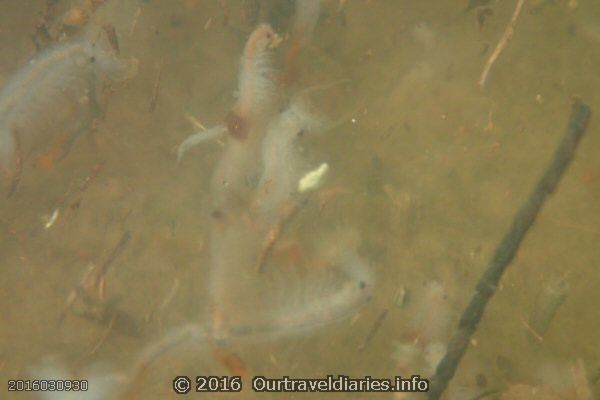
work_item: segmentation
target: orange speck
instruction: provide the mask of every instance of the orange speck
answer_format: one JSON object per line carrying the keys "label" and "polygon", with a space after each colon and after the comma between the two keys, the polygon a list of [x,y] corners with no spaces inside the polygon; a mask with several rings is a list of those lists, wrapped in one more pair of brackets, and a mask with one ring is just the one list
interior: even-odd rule
{"label": "orange speck", "polygon": [[581,176],[581,179],[582,183],[587,184],[592,184],[596,182],[600,179],[600,171],[593,170],[587,172]]}
{"label": "orange speck", "polygon": [[230,111],[225,118],[225,123],[232,137],[238,140],[243,140],[247,139],[250,127],[247,120],[234,111]]}
{"label": "orange speck", "polygon": [[61,148],[61,143],[57,143],[57,144],[51,147],[49,151],[42,155],[37,159],[36,166],[41,169],[45,170],[49,170],[55,167],[56,159],[57,159]]}
{"label": "orange speck", "polygon": [[288,85],[298,80],[299,76],[299,69],[298,60],[301,49],[301,42],[298,38],[292,39],[292,41],[286,55],[285,60],[285,71],[280,78],[280,84],[284,86]]}
{"label": "orange speck", "polygon": [[302,248],[298,242],[290,242],[282,244],[275,249],[273,253],[273,258],[277,261],[277,264],[288,266],[295,267],[299,266],[302,260]]}
{"label": "orange speck", "polygon": [[324,207],[335,197],[340,194],[348,193],[347,190],[339,186],[334,187],[322,190],[318,195],[319,205],[319,210],[323,210]]}
{"label": "orange speck", "polygon": [[89,15],[84,9],[80,8],[72,8],[66,13],[62,21],[64,25],[75,27],[79,27],[85,24],[89,16]]}
{"label": "orange speck", "polygon": [[219,347],[213,347],[213,356],[218,363],[222,365],[228,369],[230,375],[235,376],[241,376],[245,380],[248,376],[248,371],[246,366],[242,359],[236,354]]}

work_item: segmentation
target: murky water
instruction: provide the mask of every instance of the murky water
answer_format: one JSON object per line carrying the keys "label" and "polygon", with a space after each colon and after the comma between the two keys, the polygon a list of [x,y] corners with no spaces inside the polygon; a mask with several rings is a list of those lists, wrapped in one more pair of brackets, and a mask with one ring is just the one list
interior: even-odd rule
{"label": "murky water", "polygon": [[[326,161],[330,168],[324,180],[281,229],[269,258],[282,265],[277,280],[266,282],[275,302],[284,304],[306,268],[324,268],[318,255],[338,245],[336,231],[358,232],[357,249],[375,280],[372,299],[335,321],[310,331],[205,345],[182,344],[154,358],[133,380],[124,399],[179,399],[170,386],[175,375],[244,375],[244,393],[222,396],[234,398],[403,398],[393,394],[258,394],[249,390],[251,376],[321,377],[338,375],[382,377],[431,373],[430,344],[445,344],[479,277],[514,214],[548,164],[566,126],[573,95],[581,98],[594,112],[600,108],[600,4],[592,0],[526,1],[511,40],[493,65],[483,90],[476,82],[513,13],[515,2],[470,2],[430,1],[323,1],[312,39],[294,60],[294,75],[277,86],[284,98],[310,87],[345,81],[310,94],[315,106],[334,128],[316,136],[307,135],[300,147],[307,171]],[[178,164],[177,145],[198,129],[190,119],[209,127],[221,124],[236,100],[239,61],[249,35],[259,22],[269,22],[285,39],[274,52],[274,69],[288,72],[295,4],[277,0],[149,0],[128,2],[114,18],[121,56],[140,61],[136,77],[102,89],[102,112],[74,142],[65,158],[48,160],[54,137],[34,152],[23,151],[21,177],[12,196],[3,199],[0,214],[0,398],[44,398],[6,392],[8,379],[32,379],[51,356],[67,377],[84,378],[99,369],[125,383],[142,350],[184,324],[208,322],[211,282],[211,211],[214,206],[210,180],[224,151],[224,140],[192,147]],[[449,399],[551,398],[562,399],[597,399],[600,358],[599,258],[600,214],[599,128],[594,115],[574,160],[555,195],[547,203],[505,275],[445,397]],[[87,1],[1,0],[0,5],[0,82],[2,86],[46,44],[36,27],[43,21],[56,23],[70,7],[95,12]],[[243,296],[245,321],[268,310],[272,305]],[[78,290],[91,265],[109,265],[106,273],[90,287]],[[588,397],[576,377],[583,364],[594,397]],[[81,28],[52,26],[61,37]],[[245,226],[246,212],[237,212],[235,225]],[[221,295],[239,300],[234,286]],[[515,385],[528,385],[517,398]],[[81,299],[93,292],[92,306]],[[127,232],[131,240],[117,246]]]}

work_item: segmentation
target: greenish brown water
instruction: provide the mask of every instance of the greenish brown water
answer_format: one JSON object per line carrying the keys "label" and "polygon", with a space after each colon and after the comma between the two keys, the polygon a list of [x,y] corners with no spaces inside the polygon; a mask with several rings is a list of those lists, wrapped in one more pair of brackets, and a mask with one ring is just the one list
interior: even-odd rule
{"label": "greenish brown water", "polygon": [[[352,1],[325,1],[311,44],[299,55],[300,76],[289,91],[349,78],[347,88],[319,91],[319,104],[333,119],[348,114],[351,119],[306,145],[311,153],[331,166],[325,184],[293,220],[282,239],[300,237],[318,247],[331,229],[354,227],[361,235],[360,253],[368,260],[376,280],[373,299],[350,317],[310,333],[235,345],[227,350],[243,361],[248,375],[311,377],[338,375],[384,377],[421,372],[423,365],[404,365],[396,345],[414,340],[420,301],[429,282],[440,282],[448,295],[427,312],[446,310],[437,339],[446,341],[481,272],[514,215],[549,162],[566,124],[573,95],[582,98],[594,112],[600,108],[600,5],[593,0],[525,2],[512,39],[493,65],[484,90],[476,84],[483,67],[513,13],[514,2],[489,2],[490,14],[480,28],[476,10],[465,11],[468,2]],[[106,102],[105,116],[93,131],[77,140],[66,158],[48,170],[34,167],[26,157],[20,184],[12,198],[0,200],[0,398],[28,398],[5,392],[8,379],[26,379],[45,356],[60,356],[63,367],[83,377],[92,365],[107,365],[111,371],[125,374],[143,348],[177,326],[197,320],[205,313],[209,270],[208,224],[210,176],[221,154],[216,142],[194,148],[177,164],[175,149],[194,129],[185,116],[192,115],[208,127],[220,123],[234,102],[239,58],[245,41],[260,16],[252,16],[251,1],[155,0],[140,2],[137,20],[119,33],[122,54],[139,59],[138,76],[116,88]],[[541,386],[545,369],[560,369],[565,386],[571,385],[570,366],[582,359],[590,376],[597,376],[600,363],[599,259],[600,213],[600,138],[595,114],[582,143],[556,194],[548,201],[501,283],[449,390],[448,399],[471,399],[489,390],[501,391],[518,384]],[[90,263],[102,263],[126,230],[132,238],[106,274],[106,296],[142,326],[140,338],[71,314],[57,324],[71,290],[79,283]],[[211,350],[186,347],[166,353],[148,367],[129,399],[178,399],[169,386],[174,375],[231,375]],[[0,1],[0,85],[37,52],[31,38],[44,10],[45,1]],[[532,338],[527,324],[545,286],[559,278],[568,282],[568,294],[549,324],[542,342]],[[288,2],[262,1],[263,15],[281,34],[289,29],[293,7]],[[230,398],[400,398],[390,394],[257,394],[247,390]],[[388,309],[384,322],[363,351],[357,351],[380,314]],[[406,307],[397,306],[395,298],[402,287],[408,293]],[[61,213],[49,230],[43,226],[57,207]],[[99,172],[82,191],[80,185],[100,163]],[[286,41],[275,55],[281,60],[285,57]],[[598,382],[589,384],[598,397]],[[156,107],[148,111],[155,94]],[[563,393],[559,399],[577,398]]]}

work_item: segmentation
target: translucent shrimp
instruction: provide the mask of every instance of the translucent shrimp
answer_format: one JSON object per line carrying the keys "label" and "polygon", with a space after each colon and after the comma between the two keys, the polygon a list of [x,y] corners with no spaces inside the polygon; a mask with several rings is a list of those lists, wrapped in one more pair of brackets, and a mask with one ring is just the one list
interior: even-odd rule
{"label": "translucent shrimp", "polygon": [[[108,45],[102,42],[102,36],[98,34],[99,30],[89,29],[79,37],[51,46],[32,59],[9,79],[0,90],[0,165],[9,173],[15,168],[15,154],[18,144],[23,146],[24,151],[29,152],[44,146],[52,132],[67,130],[75,137],[88,125],[91,115],[99,110],[95,92],[97,79],[105,78],[113,82],[126,81],[137,73],[137,59],[121,60]],[[72,140],[66,139],[64,144],[69,145]]]}
{"label": "translucent shrimp", "polygon": [[230,327],[229,331],[231,339],[257,341],[292,335],[304,334],[340,321],[350,316],[371,299],[373,292],[374,278],[368,265],[353,249],[346,249],[334,262],[334,268],[328,271],[312,272],[307,277],[296,277],[285,282],[277,282],[279,289],[269,294],[262,292],[270,306],[261,308],[250,316],[251,320],[246,319]]}
{"label": "translucent shrimp", "polygon": [[[271,58],[271,49],[279,44],[281,39],[268,24],[261,24],[253,32],[246,43],[244,51],[240,61],[238,84],[238,97],[236,103],[225,118],[224,124],[228,133],[237,140],[245,140],[258,124],[264,123],[272,111],[276,102],[276,87],[274,81],[274,71]],[[187,138],[178,146],[178,161],[192,147],[220,136],[225,131],[219,126],[192,135]]]}
{"label": "translucent shrimp", "polygon": [[295,146],[296,142],[307,132],[314,132],[323,128],[324,123],[310,111],[308,105],[302,96],[298,96],[293,98],[289,107],[275,118],[269,125],[265,136],[262,142],[261,154],[262,160],[262,173],[259,181],[256,202],[259,219],[268,224],[274,223],[276,219],[281,217],[281,209],[289,202],[296,191],[297,184],[302,174],[302,166],[298,156],[298,150]]}
{"label": "translucent shrimp", "polygon": [[272,111],[276,95],[276,86],[274,80],[274,70],[272,64],[270,49],[278,45],[281,39],[268,24],[260,24],[253,32],[247,42],[241,59],[238,83],[238,99],[231,112],[225,119],[230,133],[234,137],[240,139],[246,138],[252,128]]}

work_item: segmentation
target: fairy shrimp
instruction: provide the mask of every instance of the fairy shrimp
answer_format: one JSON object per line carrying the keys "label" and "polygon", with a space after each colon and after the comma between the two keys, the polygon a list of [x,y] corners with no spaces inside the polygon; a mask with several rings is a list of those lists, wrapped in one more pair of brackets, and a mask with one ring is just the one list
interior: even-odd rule
{"label": "fairy shrimp", "polygon": [[248,369],[243,361],[239,355],[233,352],[229,351],[224,348],[215,346],[212,349],[213,358],[220,364],[228,369],[229,375],[236,376],[240,376],[244,379],[248,377]]}
{"label": "fairy shrimp", "polygon": [[179,146],[177,152],[178,162],[184,154],[192,147],[204,142],[220,137],[226,133],[239,142],[244,141],[260,121],[266,120],[268,115],[273,108],[276,97],[276,89],[273,78],[274,72],[271,60],[271,49],[279,45],[281,39],[268,24],[261,24],[253,32],[248,39],[240,61],[238,84],[238,95],[236,103],[224,118],[224,123],[212,128],[198,132],[187,137]]}
{"label": "fairy shrimp", "polygon": [[278,45],[281,40],[269,24],[260,24],[253,32],[247,42],[241,59],[238,86],[238,98],[236,103],[225,119],[225,123],[231,136],[239,140],[247,138],[250,131],[257,122],[272,109],[275,90],[270,50]]}
{"label": "fairy shrimp", "polygon": [[[86,130],[94,116],[99,110],[96,94],[99,79],[103,81],[119,82],[129,79],[137,73],[137,59],[124,60],[118,57],[113,50],[103,45],[96,29],[92,26],[78,37],[51,46],[33,58],[9,78],[0,90],[0,165],[9,172],[15,169],[14,160],[17,147],[14,132],[18,133],[18,139],[23,146],[24,155],[30,155],[43,149],[60,132],[69,132],[63,146],[62,153],[68,152],[68,147],[79,134]],[[42,164],[52,166],[55,155],[50,154],[47,159],[42,159]]]}
{"label": "fairy shrimp", "polygon": [[353,248],[341,250],[335,259],[328,260],[333,267],[333,273],[337,278],[315,271],[282,292],[285,298],[280,298],[276,295],[270,298],[273,304],[278,305],[271,310],[253,315],[253,320],[244,325],[232,326],[230,330],[232,336],[241,338],[245,336],[250,339],[254,336],[273,337],[302,334],[347,318],[371,299],[373,293],[374,277],[369,266],[357,253]]}

